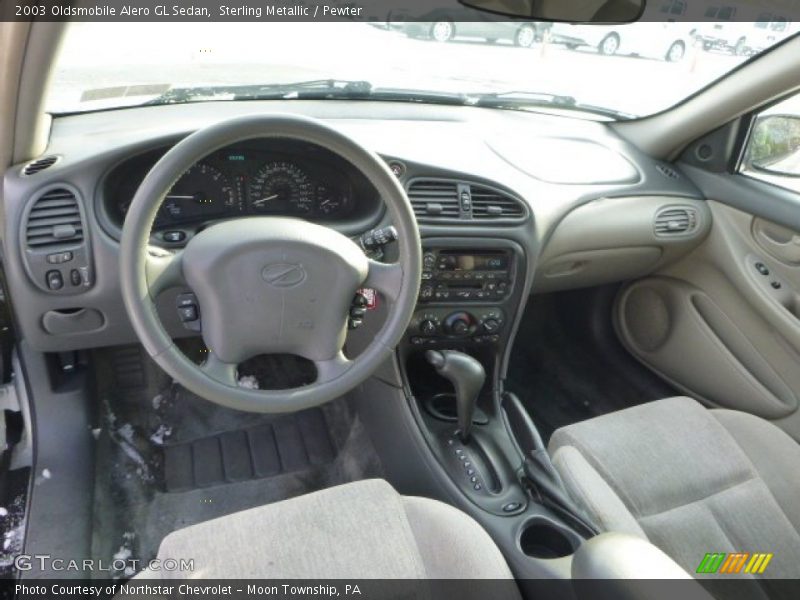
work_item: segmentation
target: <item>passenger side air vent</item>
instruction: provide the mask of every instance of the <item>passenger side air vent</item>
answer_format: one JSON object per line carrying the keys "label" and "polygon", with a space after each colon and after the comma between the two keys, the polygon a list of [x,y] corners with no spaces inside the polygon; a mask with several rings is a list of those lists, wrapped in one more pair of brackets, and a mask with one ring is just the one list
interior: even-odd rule
{"label": "passenger side air vent", "polygon": [[488,219],[519,218],[524,216],[524,209],[518,200],[508,195],[483,186],[471,185],[472,211],[472,215],[474,219]]}
{"label": "passenger side air vent", "polygon": [[46,156],[33,161],[25,166],[23,169],[23,174],[27,176],[34,175],[54,165],[58,160],[58,156]]}
{"label": "passenger side air vent", "polygon": [[415,214],[421,222],[441,220],[456,221],[465,225],[475,221],[495,221],[499,223],[522,220],[527,214],[521,201],[506,192],[484,185],[455,180],[431,179],[417,179],[410,182],[408,192]]}
{"label": "passenger side air vent", "polygon": [[458,183],[454,181],[418,179],[412,182],[409,188],[408,193],[412,206],[417,217],[423,217],[449,219],[458,219],[460,216]]}
{"label": "passenger side air vent", "polygon": [[45,248],[56,246],[80,244],[84,236],[82,219],[76,196],[73,192],[65,188],[56,188],[45,193],[36,200],[29,213],[25,231],[27,246],[32,249]]}
{"label": "passenger side air vent", "polygon": [[684,235],[694,232],[698,226],[698,217],[697,213],[693,208],[683,207],[671,207],[660,210],[656,215],[654,223],[654,230],[657,236]]}

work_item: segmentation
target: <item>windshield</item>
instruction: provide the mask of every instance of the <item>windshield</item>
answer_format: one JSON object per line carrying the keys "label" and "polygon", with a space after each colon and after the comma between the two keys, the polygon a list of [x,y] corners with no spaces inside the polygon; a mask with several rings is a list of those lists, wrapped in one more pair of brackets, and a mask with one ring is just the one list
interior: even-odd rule
{"label": "windshield", "polygon": [[288,23],[71,23],[54,75],[46,108],[53,113],[79,112],[135,105],[213,100],[301,98],[359,98],[442,102],[523,109],[547,106],[598,114],[611,118],[641,117],[670,107],[796,31],[792,23],[779,19],[747,23],[712,21],[701,23],[640,23],[612,26],[505,22],[460,23],[348,22]]}

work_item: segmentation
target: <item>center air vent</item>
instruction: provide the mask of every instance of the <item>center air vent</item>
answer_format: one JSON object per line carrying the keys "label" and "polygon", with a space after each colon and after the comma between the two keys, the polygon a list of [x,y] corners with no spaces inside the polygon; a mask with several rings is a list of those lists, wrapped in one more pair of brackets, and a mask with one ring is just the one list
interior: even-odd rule
{"label": "center air vent", "polygon": [[458,219],[460,215],[459,202],[458,183],[454,181],[430,180],[415,180],[409,187],[408,195],[415,213],[419,217],[425,217]]}
{"label": "center air vent", "polygon": [[56,188],[45,193],[36,200],[29,213],[25,231],[27,246],[32,249],[47,248],[56,246],[80,244],[83,240],[83,225],[77,199],[73,192],[64,188]]}
{"label": "center air vent", "polygon": [[698,225],[698,217],[697,213],[693,208],[675,207],[671,207],[660,210],[656,215],[654,223],[654,230],[656,234],[660,236],[679,235],[689,234],[696,230]]}
{"label": "center air vent", "polygon": [[483,186],[471,185],[472,209],[472,215],[474,219],[489,219],[512,218],[519,218],[524,216],[524,209],[518,200],[508,195]]}
{"label": "center air vent", "polygon": [[33,161],[25,166],[23,169],[23,174],[29,176],[34,175],[50,167],[58,161],[58,156],[46,156]]}
{"label": "center air vent", "polygon": [[420,221],[453,220],[466,224],[476,220],[485,221],[494,220],[499,222],[518,221],[525,217],[526,211],[521,201],[505,192],[483,185],[453,180],[427,179],[417,179],[411,182],[408,192],[415,214]]}

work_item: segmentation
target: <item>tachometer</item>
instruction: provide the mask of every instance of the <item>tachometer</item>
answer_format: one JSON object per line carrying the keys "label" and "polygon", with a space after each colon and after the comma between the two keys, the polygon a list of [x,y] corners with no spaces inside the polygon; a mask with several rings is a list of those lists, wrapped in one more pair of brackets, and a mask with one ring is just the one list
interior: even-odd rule
{"label": "tachometer", "polygon": [[312,186],[306,174],[297,166],[291,163],[283,161],[274,161],[266,164],[257,172],[251,183],[249,191],[250,203],[253,210],[260,212],[306,214],[312,210],[313,204]]}
{"label": "tachometer", "polygon": [[166,221],[174,221],[217,216],[230,210],[237,206],[235,189],[229,180],[220,170],[205,163],[198,163],[192,167],[178,180],[165,197],[159,216]]}

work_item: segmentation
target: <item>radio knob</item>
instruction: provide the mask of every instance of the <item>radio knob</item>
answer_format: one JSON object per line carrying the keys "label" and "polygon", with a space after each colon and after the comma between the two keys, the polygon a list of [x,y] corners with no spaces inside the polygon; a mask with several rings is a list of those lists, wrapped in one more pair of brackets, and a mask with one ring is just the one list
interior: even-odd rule
{"label": "radio knob", "polygon": [[466,336],[470,331],[473,319],[469,313],[463,312],[456,312],[458,313],[453,313],[446,318],[444,323],[445,329],[449,334],[457,336]]}
{"label": "radio knob", "polygon": [[434,267],[436,260],[435,254],[425,254],[423,258],[423,266],[426,270],[430,270]]}
{"label": "radio knob", "polygon": [[422,334],[430,336],[435,334],[438,329],[437,324],[433,321],[429,319],[421,321],[419,328]]}

